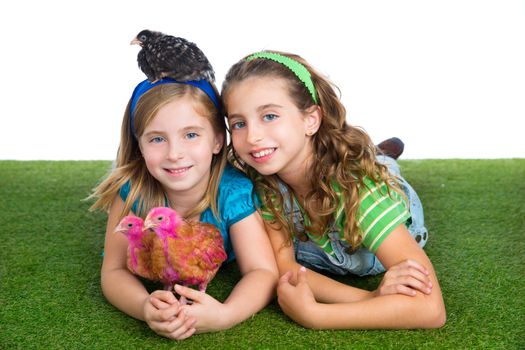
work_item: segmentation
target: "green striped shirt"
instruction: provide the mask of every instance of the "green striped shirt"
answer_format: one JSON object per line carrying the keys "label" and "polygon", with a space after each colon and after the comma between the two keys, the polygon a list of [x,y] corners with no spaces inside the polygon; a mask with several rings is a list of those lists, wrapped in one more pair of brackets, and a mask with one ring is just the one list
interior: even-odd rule
{"label": "green striped shirt", "polygon": [[[364,181],[365,186],[359,189],[359,207],[356,216],[357,224],[360,229],[363,238],[362,243],[366,248],[375,253],[388,234],[399,225],[406,223],[410,216],[405,202],[402,196],[398,193],[392,190],[389,193],[387,186],[384,182],[377,183],[365,176]],[[334,254],[328,233],[330,231],[334,231],[338,232],[340,240],[344,240],[343,232],[345,223],[344,202],[343,194],[338,185],[334,182],[332,186],[338,198],[338,207],[335,215],[335,219],[330,228],[322,235],[315,235],[302,228],[307,237],[314,242],[324,251],[330,255]],[[295,215],[301,215],[306,226],[311,226],[310,220],[295,198],[293,198],[295,205],[299,210]],[[262,215],[265,220],[271,221],[275,218],[270,211],[263,208]]]}

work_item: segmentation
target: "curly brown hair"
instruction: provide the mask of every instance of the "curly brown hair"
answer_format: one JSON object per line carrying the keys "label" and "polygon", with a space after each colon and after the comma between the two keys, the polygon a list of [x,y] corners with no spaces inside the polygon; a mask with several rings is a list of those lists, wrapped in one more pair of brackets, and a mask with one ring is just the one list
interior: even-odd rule
{"label": "curly brown hair", "polygon": [[[355,217],[359,207],[359,188],[366,188],[363,180],[366,176],[376,182],[385,182],[389,189],[402,193],[396,180],[376,158],[376,148],[368,134],[362,128],[349,125],[346,120],[346,111],[340,100],[337,87],[314,69],[300,56],[284,52],[270,51],[289,57],[305,66],[309,71],[317,93],[322,114],[320,128],[312,137],[313,160],[309,165],[310,190],[301,204],[312,222],[305,229],[312,234],[322,236],[335,218],[339,199],[332,185],[335,180],[343,194],[345,222],[343,236],[350,245],[351,250],[357,249],[361,244],[362,236]],[[291,70],[281,64],[269,59],[255,59],[247,61],[245,57],[230,68],[223,83],[221,95],[227,112],[228,95],[236,84],[253,77],[271,77],[283,79],[287,82],[288,94],[295,105],[303,113],[315,104],[309,91]],[[290,214],[287,218],[284,212],[284,198],[279,188],[280,178],[275,174],[264,177],[240,159],[230,143],[229,148],[230,160],[254,181],[257,193],[265,209],[272,213],[274,218],[269,224],[278,229],[284,227],[291,235],[298,235]],[[293,193],[292,189],[288,186],[288,193]]]}

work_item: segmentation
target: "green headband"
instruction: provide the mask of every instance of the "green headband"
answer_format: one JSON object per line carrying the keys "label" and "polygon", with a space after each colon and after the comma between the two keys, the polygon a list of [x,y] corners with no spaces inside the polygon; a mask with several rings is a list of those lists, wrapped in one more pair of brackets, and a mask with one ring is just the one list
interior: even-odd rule
{"label": "green headband", "polygon": [[318,104],[317,94],[313,83],[311,78],[311,74],[305,66],[299,62],[293,59],[283,55],[276,53],[264,51],[260,51],[262,52],[255,53],[246,58],[246,62],[252,60],[256,58],[260,58],[272,60],[285,66],[293,72],[306,87],[310,93],[314,102]]}

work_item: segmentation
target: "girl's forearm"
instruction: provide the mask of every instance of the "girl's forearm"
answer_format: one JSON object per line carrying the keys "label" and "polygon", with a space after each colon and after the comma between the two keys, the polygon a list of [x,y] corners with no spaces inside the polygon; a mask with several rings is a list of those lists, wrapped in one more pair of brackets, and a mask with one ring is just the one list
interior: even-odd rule
{"label": "girl's forearm", "polygon": [[128,271],[124,269],[117,269],[109,271],[102,271],[101,276],[101,285],[103,293],[107,300],[114,306],[125,313],[139,320],[144,320],[143,306],[145,301],[145,299],[150,295],[140,281]]}
{"label": "girl's forearm", "polygon": [[426,328],[437,328],[444,325],[446,317],[445,310],[442,300],[436,300],[435,296],[418,293],[417,296],[392,295],[382,296],[351,303],[317,304],[314,311],[307,324],[303,325],[307,327],[319,329],[403,329]]}
{"label": "girl's forearm", "polygon": [[[322,303],[343,303],[354,302],[371,298],[374,296],[372,292],[347,285],[332,279],[328,277],[307,268],[307,277],[311,288],[316,300]],[[297,273],[301,265],[296,262],[285,267],[280,266],[280,273],[281,275],[288,271],[292,271],[291,283],[295,285],[297,281]]]}
{"label": "girl's forearm", "polygon": [[224,302],[225,310],[224,328],[229,328],[247,319],[259,311],[270,302],[275,295],[275,289],[277,281],[275,273],[265,269],[255,269],[245,274],[242,278],[236,285],[228,297]]}
{"label": "girl's forearm", "polygon": [[323,303],[346,303],[362,301],[373,297],[373,293],[369,291],[350,286],[339,282],[313,271],[307,270],[308,281],[317,301]]}

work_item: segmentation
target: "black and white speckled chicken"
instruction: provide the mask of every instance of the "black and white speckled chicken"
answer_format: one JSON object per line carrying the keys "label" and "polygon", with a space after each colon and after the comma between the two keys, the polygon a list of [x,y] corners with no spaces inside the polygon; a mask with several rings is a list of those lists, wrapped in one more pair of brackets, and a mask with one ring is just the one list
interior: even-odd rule
{"label": "black and white speckled chicken", "polygon": [[131,44],[139,44],[142,48],[138,54],[137,58],[139,67],[146,75],[148,79],[152,82],[168,77],[180,81],[198,80],[205,79],[211,82],[215,81],[214,71],[209,61],[202,51],[195,44],[180,37],[176,37],[159,32],[147,30],[143,30],[132,40]]}

